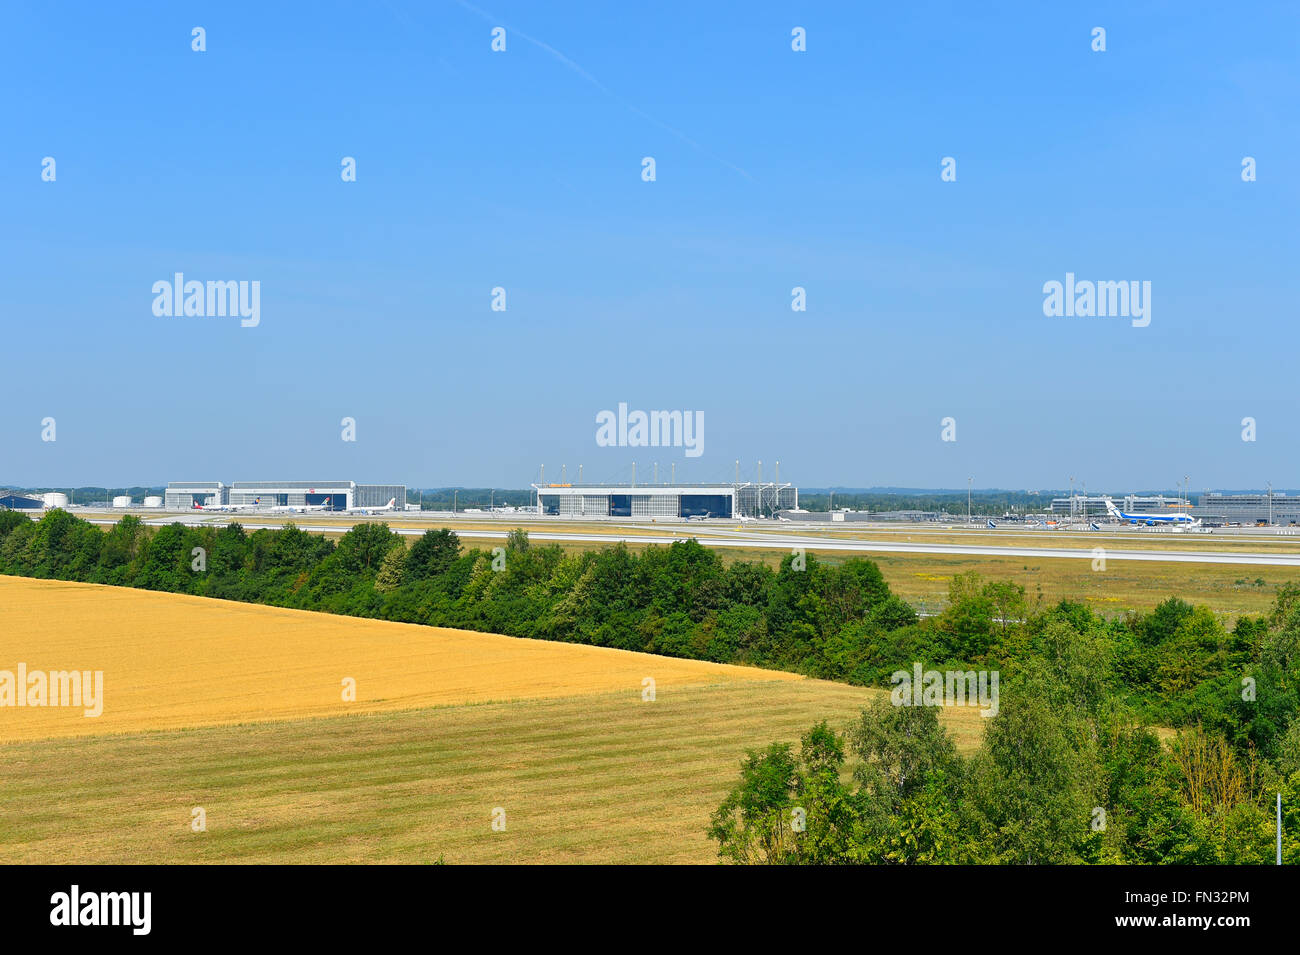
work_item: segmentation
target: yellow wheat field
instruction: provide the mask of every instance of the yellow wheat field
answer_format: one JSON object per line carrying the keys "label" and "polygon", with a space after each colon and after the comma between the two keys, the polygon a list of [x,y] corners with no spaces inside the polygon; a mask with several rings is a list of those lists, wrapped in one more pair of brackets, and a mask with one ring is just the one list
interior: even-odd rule
{"label": "yellow wheat field", "polygon": [[[647,676],[659,697],[680,686],[803,679],[791,674],[623,651],[355,618],[98,585],[0,576],[0,680],[24,663],[27,671],[103,671],[103,711],[98,717],[86,717],[82,706],[0,707],[0,741],[188,727],[237,722],[277,720],[491,701],[565,697],[625,691],[631,700],[640,700]],[[344,701],[344,680],[355,680],[355,702]]]}

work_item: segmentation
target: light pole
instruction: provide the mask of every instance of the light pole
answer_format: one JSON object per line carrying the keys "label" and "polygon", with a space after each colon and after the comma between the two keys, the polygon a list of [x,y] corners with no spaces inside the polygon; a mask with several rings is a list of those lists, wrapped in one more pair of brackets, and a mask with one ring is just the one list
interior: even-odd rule
{"label": "light pole", "polygon": [[971,522],[971,496],[973,477],[968,477],[968,527]]}

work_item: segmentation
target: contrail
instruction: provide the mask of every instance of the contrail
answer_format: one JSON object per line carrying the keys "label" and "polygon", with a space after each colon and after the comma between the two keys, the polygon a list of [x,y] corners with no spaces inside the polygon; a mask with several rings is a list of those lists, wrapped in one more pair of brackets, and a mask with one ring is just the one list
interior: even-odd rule
{"label": "contrail", "polygon": [[752,182],[754,178],[744,169],[716,155],[681,131],[647,113],[612,90],[581,66],[558,50],[545,42],[507,25],[492,15],[464,0],[455,0],[459,5],[495,25],[505,26],[508,32],[524,39],[547,52],[623,107],[678,138],[703,155],[729,168]]}

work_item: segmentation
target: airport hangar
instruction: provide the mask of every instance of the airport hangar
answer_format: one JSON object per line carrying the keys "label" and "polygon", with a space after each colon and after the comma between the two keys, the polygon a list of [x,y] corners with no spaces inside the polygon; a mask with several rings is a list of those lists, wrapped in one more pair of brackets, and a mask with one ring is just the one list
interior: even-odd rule
{"label": "airport hangar", "polygon": [[190,510],[196,505],[259,505],[270,507],[321,507],[337,511],[382,507],[395,498],[394,510],[405,510],[407,497],[405,485],[358,484],[352,481],[281,481],[235,482],[228,485],[218,481],[183,482],[169,482],[164,495],[164,508],[168,510]]}
{"label": "airport hangar", "polygon": [[798,509],[798,489],[790,484],[743,482],[711,484],[532,484],[537,496],[537,514],[563,517],[634,518],[771,517],[781,510]]}

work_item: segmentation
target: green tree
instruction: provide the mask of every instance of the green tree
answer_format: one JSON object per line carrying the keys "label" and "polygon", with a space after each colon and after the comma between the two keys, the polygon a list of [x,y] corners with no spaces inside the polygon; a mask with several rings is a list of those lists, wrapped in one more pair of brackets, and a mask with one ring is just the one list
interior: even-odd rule
{"label": "green tree", "polygon": [[890,699],[881,697],[865,710],[850,735],[852,749],[862,762],[854,773],[857,780],[870,795],[890,809],[919,790],[932,775],[942,772],[954,778],[961,774],[954,744],[939,722],[937,706],[894,706]]}
{"label": "green tree", "polygon": [[135,585],[149,589],[173,592],[188,592],[196,583],[191,567],[191,549],[188,529],[178,522],[159,529],[147,542],[140,560],[140,566],[135,578]]}
{"label": "green tree", "polygon": [[712,815],[708,835],[719,843],[719,856],[725,860],[746,864],[787,864],[797,859],[793,821],[794,797],[799,783],[797,763],[790,745],[773,743],[764,751],[750,751],[742,764],[740,781]]}
{"label": "green tree", "polygon": [[842,781],[844,742],[822,721],[802,736],[800,755],[796,759],[789,744],[772,744],[764,751],[751,751],[742,764],[741,780],[712,816],[708,834],[719,843],[719,857],[729,861],[748,864],[828,864],[852,861],[858,841],[858,802]]}
{"label": "green tree", "polygon": [[339,567],[349,575],[372,576],[377,573],[384,558],[394,547],[403,546],[400,536],[391,531],[386,523],[373,523],[367,522],[355,526],[340,538],[335,553]]}
{"label": "green tree", "polygon": [[25,524],[29,524],[30,520],[23,514],[17,511],[8,510],[0,511],[0,541],[13,530],[18,527]]}
{"label": "green tree", "polygon": [[46,578],[68,578],[74,562],[78,525],[85,524],[64,510],[55,508],[48,511],[35,525],[35,529],[27,544],[26,563],[32,576]]}
{"label": "green tree", "polygon": [[441,576],[456,562],[460,551],[460,544],[458,536],[446,527],[441,529],[427,531],[416,540],[410,551],[405,563],[405,580],[411,582],[429,579]]}
{"label": "green tree", "polygon": [[1021,687],[1002,689],[999,714],[989,721],[982,748],[971,765],[969,819],[979,838],[990,847],[993,862],[1017,864],[1079,863],[1091,832],[1092,809],[1096,807],[1094,755],[1079,746],[1067,715],[1041,696]]}
{"label": "green tree", "polygon": [[384,557],[375,581],[374,589],[381,593],[393,591],[401,585],[405,567],[408,561],[408,553],[405,547],[398,546],[391,549]]}
{"label": "green tree", "polygon": [[995,628],[995,616],[999,607],[985,588],[979,575],[975,571],[953,576],[949,586],[949,605],[939,619],[939,627],[946,636],[949,659],[973,662],[982,659],[993,643]]}

